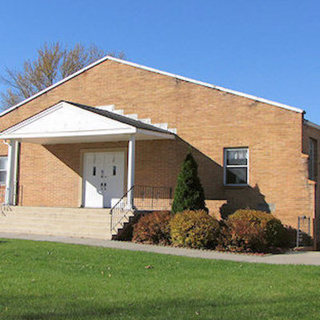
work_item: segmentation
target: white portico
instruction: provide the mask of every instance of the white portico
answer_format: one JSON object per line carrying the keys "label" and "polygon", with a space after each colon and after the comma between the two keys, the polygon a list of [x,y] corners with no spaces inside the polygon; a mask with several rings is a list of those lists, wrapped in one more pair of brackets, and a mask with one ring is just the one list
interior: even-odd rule
{"label": "white portico", "polygon": [[138,120],[137,115],[123,115],[123,111],[114,109],[114,106],[92,107],[71,102],[63,101],[3,131],[0,137],[8,146],[8,160],[5,201],[6,205],[15,205],[17,197],[19,143],[28,143],[46,145],[106,142],[128,141],[127,155],[124,150],[87,150],[83,155],[83,162],[82,207],[110,207],[127,192],[127,204],[132,207],[134,202],[132,189],[134,185],[135,169],[135,142],[141,140],[175,139],[175,129],[168,129],[166,124],[151,124],[151,119],[144,119]]}

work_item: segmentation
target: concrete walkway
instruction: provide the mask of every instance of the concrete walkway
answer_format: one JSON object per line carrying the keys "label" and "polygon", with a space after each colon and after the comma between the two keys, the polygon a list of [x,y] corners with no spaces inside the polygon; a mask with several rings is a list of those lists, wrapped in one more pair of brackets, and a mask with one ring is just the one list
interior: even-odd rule
{"label": "concrete walkway", "polygon": [[291,252],[286,254],[268,255],[260,256],[241,254],[227,253],[205,250],[189,249],[159,246],[139,244],[129,242],[105,240],[81,238],[77,238],[54,236],[35,235],[25,234],[0,233],[0,238],[15,239],[21,239],[39,241],[60,242],[70,244],[77,244],[127,250],[134,251],[140,251],[189,257],[198,258],[218,260],[226,260],[240,262],[276,264],[288,264],[311,265],[320,265],[320,252]]}

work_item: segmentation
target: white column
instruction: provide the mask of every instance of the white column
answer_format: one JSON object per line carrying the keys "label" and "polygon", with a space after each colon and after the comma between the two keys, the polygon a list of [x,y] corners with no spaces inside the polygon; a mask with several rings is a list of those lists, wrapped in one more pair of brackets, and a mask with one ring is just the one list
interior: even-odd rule
{"label": "white column", "polygon": [[8,151],[7,170],[6,183],[5,200],[5,204],[10,205],[14,204],[15,196],[15,181],[16,177],[17,161],[17,142],[13,140],[10,140],[8,144]]}
{"label": "white column", "polygon": [[127,189],[128,195],[127,193],[128,206],[131,210],[133,208],[134,204],[133,189],[131,189],[134,185],[135,165],[135,137],[133,134],[130,138],[128,146],[128,168],[127,185]]}
{"label": "white column", "polygon": [[20,144],[17,140],[15,143],[14,154],[14,159],[13,178],[13,188],[12,203],[13,205],[17,205],[17,201],[18,185],[18,177],[19,153]]}

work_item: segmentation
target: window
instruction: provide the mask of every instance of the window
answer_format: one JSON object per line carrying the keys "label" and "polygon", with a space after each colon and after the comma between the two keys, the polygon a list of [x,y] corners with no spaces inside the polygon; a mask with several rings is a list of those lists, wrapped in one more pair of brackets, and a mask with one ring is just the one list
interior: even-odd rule
{"label": "window", "polygon": [[309,175],[309,179],[313,180],[317,180],[317,140],[310,138],[309,141],[309,156],[308,163]]}
{"label": "window", "polygon": [[230,185],[239,186],[248,184],[248,167],[249,153],[248,148],[229,148],[224,150],[224,185]]}
{"label": "window", "polygon": [[5,185],[6,183],[7,167],[7,158],[8,157],[0,156],[0,185]]}

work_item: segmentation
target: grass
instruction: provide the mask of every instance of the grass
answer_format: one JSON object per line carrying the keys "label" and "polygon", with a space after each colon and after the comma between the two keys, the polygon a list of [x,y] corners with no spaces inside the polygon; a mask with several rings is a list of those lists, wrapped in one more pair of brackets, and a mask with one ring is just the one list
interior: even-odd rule
{"label": "grass", "polygon": [[226,319],[230,320],[251,319],[319,319],[320,284],[320,268],[312,266],[284,266],[241,263],[198,259],[84,246],[52,243],[2,239],[0,243],[0,319],[49,319]]}

